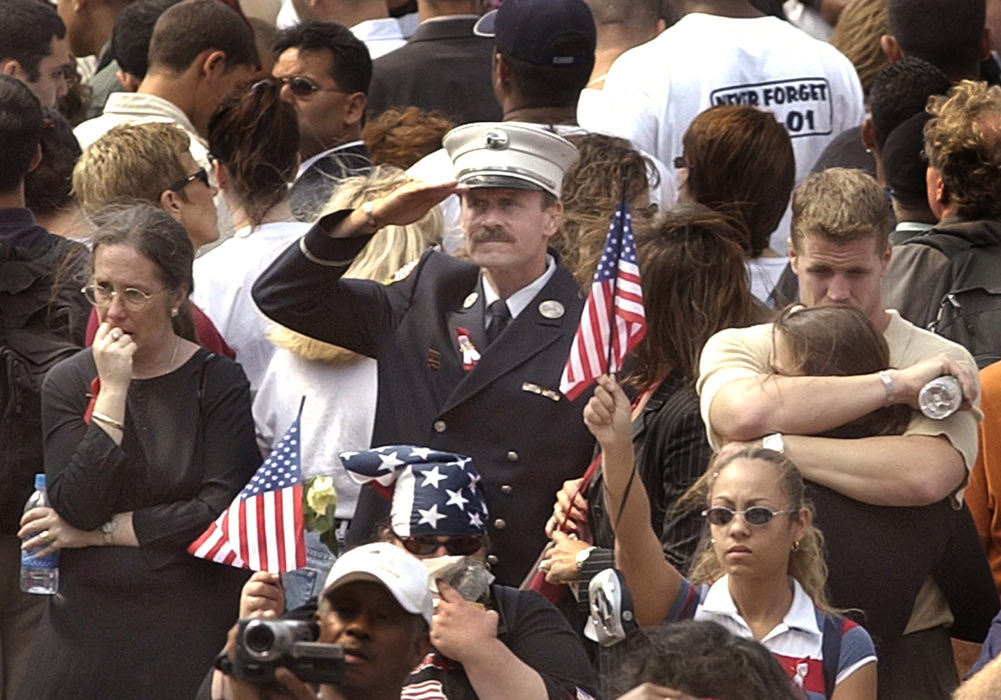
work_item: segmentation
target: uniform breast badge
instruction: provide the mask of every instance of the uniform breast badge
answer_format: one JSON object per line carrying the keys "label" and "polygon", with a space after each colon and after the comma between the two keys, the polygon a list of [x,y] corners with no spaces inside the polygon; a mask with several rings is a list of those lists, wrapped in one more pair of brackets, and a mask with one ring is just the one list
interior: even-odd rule
{"label": "uniform breast badge", "polygon": [[540,386],[534,383],[528,382],[524,382],[521,387],[523,391],[542,396],[556,402],[560,401],[562,397],[560,393]]}
{"label": "uniform breast badge", "polygon": [[468,372],[475,367],[481,357],[480,354],[473,344],[468,330],[462,327],[456,327],[456,336],[459,350],[462,356],[463,369]]}
{"label": "uniform breast badge", "polygon": [[427,355],[427,364],[428,368],[435,371],[440,370],[441,366],[441,352],[429,347]]}

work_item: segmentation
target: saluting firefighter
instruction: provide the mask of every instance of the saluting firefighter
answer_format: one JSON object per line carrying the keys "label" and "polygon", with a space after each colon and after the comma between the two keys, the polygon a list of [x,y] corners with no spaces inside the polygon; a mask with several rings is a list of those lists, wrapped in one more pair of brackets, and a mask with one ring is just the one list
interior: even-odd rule
{"label": "saluting firefighter", "polygon": [[[582,423],[580,398],[572,404],[557,391],[584,301],[573,278],[546,246],[561,226],[563,207],[560,198],[564,172],[578,157],[573,144],[541,127],[510,123],[475,123],[455,128],[442,142],[454,163],[459,181],[440,184],[410,183],[355,210],[326,214],[300,241],[289,247],[255,283],[254,299],[264,313],[281,325],[378,360],[378,401],[372,445],[413,443],[470,455],[480,468],[491,507],[489,560],[499,583],[518,586],[546,542],[544,525],[551,512],[551,496],[566,479],[580,477],[591,457],[594,442]],[[385,286],[371,281],[341,279],[341,275],[382,226],[418,222],[439,202],[451,194],[460,194],[467,261],[433,250],[424,254],[405,278]],[[388,510],[388,503],[366,486],[347,537],[352,542],[365,541]]]}

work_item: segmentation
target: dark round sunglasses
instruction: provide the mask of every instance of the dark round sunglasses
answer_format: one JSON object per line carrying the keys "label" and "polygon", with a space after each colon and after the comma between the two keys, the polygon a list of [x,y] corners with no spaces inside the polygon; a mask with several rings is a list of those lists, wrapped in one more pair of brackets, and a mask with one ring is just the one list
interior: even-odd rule
{"label": "dark round sunglasses", "polygon": [[485,540],[478,536],[453,536],[441,542],[436,536],[422,536],[398,537],[406,550],[415,555],[424,556],[433,553],[443,546],[448,554],[460,556],[469,556],[480,550],[485,544]]}
{"label": "dark round sunglasses", "polygon": [[735,510],[725,507],[717,506],[702,511],[701,515],[707,519],[712,525],[721,526],[729,524],[736,515],[741,515],[747,524],[753,526],[762,526],[768,524],[776,515],[797,513],[797,509],[788,509],[776,511],[764,506],[756,506],[743,510]]}

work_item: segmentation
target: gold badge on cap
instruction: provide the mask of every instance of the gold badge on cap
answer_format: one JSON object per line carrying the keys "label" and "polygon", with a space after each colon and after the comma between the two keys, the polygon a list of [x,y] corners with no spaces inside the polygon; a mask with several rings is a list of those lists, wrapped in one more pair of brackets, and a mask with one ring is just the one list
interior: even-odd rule
{"label": "gold badge on cap", "polygon": [[465,299],[463,303],[463,308],[467,309],[471,307],[475,304],[478,299],[478,292],[471,292]]}
{"label": "gold badge on cap", "polygon": [[562,317],[565,313],[565,307],[559,301],[553,300],[547,300],[540,303],[539,307],[539,313],[544,317],[550,319],[557,319]]}

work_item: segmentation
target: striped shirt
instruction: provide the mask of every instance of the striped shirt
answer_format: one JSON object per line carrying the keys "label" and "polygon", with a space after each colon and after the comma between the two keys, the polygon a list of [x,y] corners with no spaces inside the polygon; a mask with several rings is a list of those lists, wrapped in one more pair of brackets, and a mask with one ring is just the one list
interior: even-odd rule
{"label": "striped shirt", "polygon": [[[799,583],[792,578],[794,589],[793,601],[783,620],[760,641],[773,655],[797,686],[803,689],[806,700],[826,700],[825,685],[823,674],[823,630],[824,613],[816,608]],[[710,586],[706,584],[695,586],[684,580],[667,619],[673,621],[684,619],[708,620],[721,624],[733,634],[748,639],[753,638],[751,629],[740,615],[728,589],[726,575]],[[867,630],[848,620],[842,621],[842,636],[835,685],[839,684],[864,665],[877,662],[874,646]]]}

